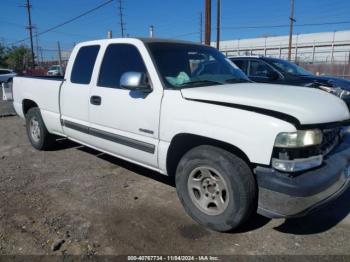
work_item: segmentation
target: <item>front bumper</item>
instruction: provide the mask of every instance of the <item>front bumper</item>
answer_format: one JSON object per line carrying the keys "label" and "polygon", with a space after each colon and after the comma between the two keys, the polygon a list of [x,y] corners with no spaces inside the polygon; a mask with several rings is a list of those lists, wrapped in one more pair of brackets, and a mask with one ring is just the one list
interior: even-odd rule
{"label": "front bumper", "polygon": [[350,134],[347,134],[339,145],[329,154],[325,158],[323,164],[319,167],[303,172],[295,174],[280,172],[272,168],[258,167],[255,170],[256,175],[259,188],[259,198],[258,213],[271,218],[285,218],[302,216],[328,203],[339,196],[350,187],[350,171],[349,167],[350,161]]}

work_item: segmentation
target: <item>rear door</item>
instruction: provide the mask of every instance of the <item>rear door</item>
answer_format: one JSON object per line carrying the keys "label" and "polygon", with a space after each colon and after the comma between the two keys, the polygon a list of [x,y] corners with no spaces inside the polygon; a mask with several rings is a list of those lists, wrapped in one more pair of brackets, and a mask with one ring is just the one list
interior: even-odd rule
{"label": "rear door", "polygon": [[89,128],[89,107],[90,89],[92,85],[91,80],[93,71],[98,53],[100,49],[100,45],[90,45],[84,46],[75,49],[75,51],[72,55],[75,59],[73,65],[68,65],[67,74],[68,78],[64,80],[60,97],[61,120],[64,129],[64,133],[69,137],[85,143],[90,143],[88,126]]}
{"label": "rear door", "polygon": [[[104,55],[99,56],[98,64],[102,64],[100,70],[96,70],[96,83],[91,87],[90,96],[91,101],[89,105],[91,133],[94,145],[101,149],[119,156],[153,167],[158,167],[157,160],[158,132],[160,111],[160,106],[163,93],[163,89],[151,59],[143,43],[138,40],[129,40],[128,43],[111,43],[105,46],[105,51]],[[124,72],[140,72],[148,74],[153,91],[149,93],[144,93],[140,91],[132,91],[120,88],[120,79]]]}

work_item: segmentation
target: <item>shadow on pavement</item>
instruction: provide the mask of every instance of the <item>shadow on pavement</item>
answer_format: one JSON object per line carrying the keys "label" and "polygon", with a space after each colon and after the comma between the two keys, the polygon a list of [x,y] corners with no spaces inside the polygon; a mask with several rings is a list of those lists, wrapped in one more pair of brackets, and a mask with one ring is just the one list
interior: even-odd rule
{"label": "shadow on pavement", "polygon": [[129,162],[110,155],[103,153],[100,152],[96,150],[84,146],[78,148],[79,150],[95,155],[100,158],[113,164],[119,166],[132,172],[138,175],[141,175],[152,179],[162,183],[170,186],[175,187],[175,180],[167,176],[161,174],[157,172]]}
{"label": "shadow on pavement", "polygon": [[324,232],[330,229],[335,226],[348,216],[350,212],[350,190],[347,190],[344,194],[337,199],[321,209],[305,217],[300,218],[288,219],[281,225],[274,229],[280,232],[291,234],[302,235],[315,234]]}
{"label": "shadow on pavement", "polygon": [[48,150],[49,151],[54,151],[67,149],[72,148],[78,148],[85,147],[77,143],[72,141],[65,138],[58,138],[54,144],[53,147]]}
{"label": "shadow on pavement", "polygon": [[244,233],[256,230],[263,227],[271,221],[271,219],[260,215],[256,213],[255,212],[248,220],[248,221],[241,226],[231,232],[232,233]]}
{"label": "shadow on pavement", "polygon": [[[324,232],[335,226],[350,214],[350,190],[348,190],[341,196],[332,202],[327,206],[325,206],[319,210],[305,217],[290,219],[286,219],[284,223],[274,229],[282,233],[301,235],[315,234]],[[175,187],[175,183],[174,179],[143,167],[106,154],[101,152],[78,144],[65,139],[58,140],[58,143],[54,150],[58,150],[72,148],[76,148],[81,151],[94,155],[99,158],[126,169],[138,175],[144,176],[170,186]],[[269,223],[272,220],[258,214],[254,214],[246,223],[231,233],[243,233],[259,229]]]}

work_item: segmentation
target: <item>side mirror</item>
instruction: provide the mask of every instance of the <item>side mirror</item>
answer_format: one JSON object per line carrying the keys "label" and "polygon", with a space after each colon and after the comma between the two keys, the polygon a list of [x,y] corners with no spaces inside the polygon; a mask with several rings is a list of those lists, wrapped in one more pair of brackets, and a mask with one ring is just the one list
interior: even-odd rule
{"label": "side mirror", "polygon": [[149,83],[147,75],[145,73],[137,72],[125,72],[121,77],[120,81],[120,85],[122,88],[134,91],[137,90],[145,92],[151,92],[152,90]]}
{"label": "side mirror", "polygon": [[268,79],[273,81],[279,79],[279,74],[275,71],[269,71],[267,74]]}

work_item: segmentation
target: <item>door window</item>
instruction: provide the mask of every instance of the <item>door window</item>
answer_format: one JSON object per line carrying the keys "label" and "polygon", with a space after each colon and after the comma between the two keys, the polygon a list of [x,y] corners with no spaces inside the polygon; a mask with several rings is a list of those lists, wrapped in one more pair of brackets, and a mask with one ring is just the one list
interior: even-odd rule
{"label": "door window", "polygon": [[11,72],[8,70],[0,70],[0,75],[6,74],[10,74]]}
{"label": "door window", "polygon": [[94,46],[85,46],[80,48],[76,57],[74,63],[71,75],[71,81],[72,83],[83,84],[88,84],[90,83],[93,70],[96,59],[100,46],[96,45],[92,45]]}
{"label": "door window", "polygon": [[252,77],[268,77],[269,75],[269,74],[273,73],[273,70],[265,63],[261,61],[256,60],[252,60],[250,61],[249,72],[249,76]]}
{"label": "door window", "polygon": [[98,86],[104,87],[115,88],[120,88],[120,79],[122,75],[126,72],[137,72],[146,73],[146,68],[143,60],[138,50],[135,46],[128,44],[112,44],[107,47],[102,63],[98,80]]}
{"label": "door window", "polygon": [[237,59],[231,61],[238,67],[246,74],[247,74],[247,65],[246,67],[247,61],[245,60],[235,60]]}

